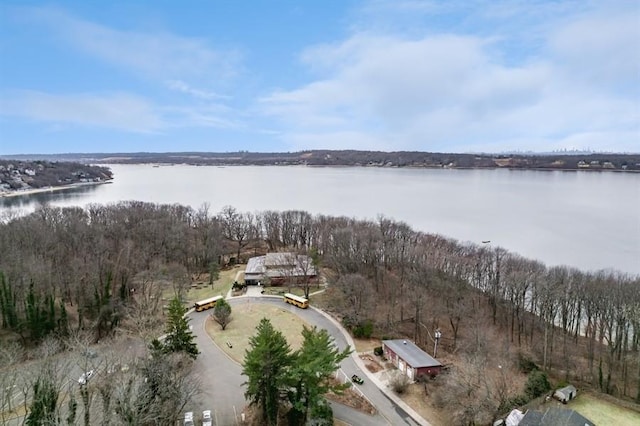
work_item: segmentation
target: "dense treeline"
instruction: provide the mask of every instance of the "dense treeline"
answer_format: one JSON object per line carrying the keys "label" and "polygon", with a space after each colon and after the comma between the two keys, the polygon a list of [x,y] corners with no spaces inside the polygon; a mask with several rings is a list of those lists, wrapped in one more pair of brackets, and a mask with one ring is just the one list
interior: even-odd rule
{"label": "dense treeline", "polygon": [[206,270],[219,254],[222,237],[219,222],[204,210],[196,212],[181,206],[163,206],[134,202],[110,206],[90,206],[86,209],[42,207],[30,215],[14,219],[0,225],[0,270],[4,272],[0,284],[0,305],[2,313],[2,326],[19,333],[24,342],[42,337],[51,331],[47,321],[42,326],[47,328],[40,331],[29,326],[31,311],[45,309],[50,316],[55,316],[55,331],[63,333],[68,321],[60,321],[69,309],[75,312],[75,327],[94,329],[97,339],[112,332],[123,317],[140,311],[152,313],[158,308],[159,288],[151,288],[152,276],[163,276],[180,288],[189,284],[189,271]]}
{"label": "dense treeline", "polygon": [[26,155],[10,156],[17,159],[33,158],[111,164],[115,163],[134,164],[150,163],[210,165],[300,165],[323,166],[364,166],[409,167],[494,168],[499,167],[524,169],[573,170],[640,170],[640,154],[575,152],[548,153],[543,155],[532,153],[498,154],[486,153],[448,153],[409,151],[397,151],[393,152],[350,150],[310,150],[297,152],[265,153],[244,151],[219,153],[209,152],[132,153],[102,153],[82,154]]}
{"label": "dense treeline", "polygon": [[21,190],[60,186],[78,183],[110,181],[113,177],[111,170],[106,167],[83,164],[75,162],[53,162],[40,160],[32,161],[13,160],[13,161],[0,159],[0,190]]}
{"label": "dense treeline", "polygon": [[[549,267],[494,246],[461,243],[444,237],[412,231],[408,225],[382,217],[375,221],[363,221],[342,217],[317,216],[301,211],[242,213],[229,206],[213,214],[206,205],[196,210],[178,205],[158,205],[139,202],[124,202],[112,205],[90,205],[86,209],[41,207],[28,216],[6,219],[0,226],[0,306],[3,328],[17,333],[25,344],[51,333],[63,334],[74,329],[92,330],[96,339],[112,333],[124,322],[144,329],[158,311],[159,290],[154,283],[167,282],[178,294],[189,284],[191,275],[208,271],[219,262],[242,260],[259,252],[291,250],[316,255],[327,274],[334,300],[328,305],[354,329],[368,329],[381,336],[403,333],[423,346],[432,344],[431,332],[439,327],[443,332],[443,349],[452,354],[466,354],[470,372],[487,365],[496,354],[519,353],[556,377],[590,383],[604,392],[640,400],[640,278],[613,271],[586,272],[567,267]],[[490,396],[500,405],[508,395]],[[489,339],[491,332],[500,337],[496,346]],[[485,312],[489,323],[483,324]]]}

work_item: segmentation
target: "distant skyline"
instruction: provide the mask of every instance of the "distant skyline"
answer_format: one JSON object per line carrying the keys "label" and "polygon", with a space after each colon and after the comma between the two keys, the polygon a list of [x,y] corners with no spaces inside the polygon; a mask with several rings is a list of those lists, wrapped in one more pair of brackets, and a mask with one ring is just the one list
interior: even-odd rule
{"label": "distant skyline", "polygon": [[633,0],[602,1],[576,0],[450,1],[410,0],[208,1],[88,2],[66,1],[43,2],[6,0],[0,3],[0,154],[207,151],[285,152],[312,149],[347,149],[391,151],[478,152],[585,150],[608,152],[640,152],[640,2]]}

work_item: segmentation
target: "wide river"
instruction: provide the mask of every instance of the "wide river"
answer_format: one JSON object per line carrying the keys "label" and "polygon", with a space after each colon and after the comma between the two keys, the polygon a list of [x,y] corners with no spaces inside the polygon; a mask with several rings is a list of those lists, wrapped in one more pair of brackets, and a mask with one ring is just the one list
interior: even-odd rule
{"label": "wide river", "polygon": [[151,165],[111,165],[115,178],[113,183],[49,193],[0,199],[0,210],[15,208],[30,212],[42,201],[54,206],[83,206],[89,203],[109,203],[125,200],[138,200],[159,203],[179,203],[197,208],[208,202],[213,213],[230,204],[241,211],[283,210],[296,209],[331,215],[375,219],[380,215],[404,221],[417,230],[445,235],[463,241],[479,242],[490,240],[492,246],[500,246],[529,258],[541,260],[548,265],[570,265],[585,270],[612,269],[640,275],[640,174],[604,172],[519,171],[499,170],[447,170],[345,167],[341,168],[293,166],[237,166],[227,167],[176,165],[155,167]]}

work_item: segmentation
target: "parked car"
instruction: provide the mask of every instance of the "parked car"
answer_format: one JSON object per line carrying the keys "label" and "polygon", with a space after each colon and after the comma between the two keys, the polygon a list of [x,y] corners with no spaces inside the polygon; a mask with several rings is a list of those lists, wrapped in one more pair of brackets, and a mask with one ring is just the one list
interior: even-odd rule
{"label": "parked car", "polygon": [[86,385],[89,380],[94,374],[94,370],[90,370],[82,374],[78,380],[79,385],[84,386],[82,385]]}
{"label": "parked car", "polygon": [[212,423],[211,410],[204,410],[202,414],[202,426],[212,426]]}
{"label": "parked car", "polygon": [[185,413],[184,422],[184,426],[195,426],[193,419],[193,412],[187,412]]}
{"label": "parked car", "polygon": [[351,380],[355,383],[359,384],[363,384],[364,382],[364,380],[357,375],[354,374],[351,378]]}

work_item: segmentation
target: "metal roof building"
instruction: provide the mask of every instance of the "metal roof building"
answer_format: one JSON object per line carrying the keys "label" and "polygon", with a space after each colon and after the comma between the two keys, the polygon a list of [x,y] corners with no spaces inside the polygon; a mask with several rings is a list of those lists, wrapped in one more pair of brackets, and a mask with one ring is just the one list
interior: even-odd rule
{"label": "metal roof building", "polygon": [[434,376],[438,374],[442,368],[442,364],[417,346],[412,342],[402,339],[396,339],[394,340],[383,340],[383,351],[386,357],[394,363],[399,370],[406,374],[409,378],[414,379],[422,375]]}
{"label": "metal roof building", "polygon": [[279,253],[268,253],[264,256],[253,257],[249,259],[245,272],[245,284],[256,284],[260,281],[269,278],[272,284],[276,284],[288,279],[298,280],[306,278],[312,278],[317,276],[317,272],[312,260],[309,256],[286,252]]}

